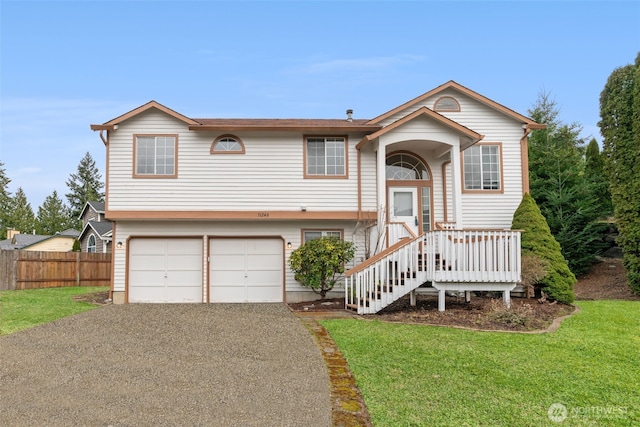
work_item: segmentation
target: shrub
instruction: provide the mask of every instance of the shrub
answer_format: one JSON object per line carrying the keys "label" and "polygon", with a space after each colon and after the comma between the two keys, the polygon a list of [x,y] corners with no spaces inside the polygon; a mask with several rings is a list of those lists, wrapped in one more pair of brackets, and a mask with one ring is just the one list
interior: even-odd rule
{"label": "shrub", "polygon": [[295,278],[302,286],[309,287],[314,292],[320,295],[322,299],[326,298],[326,293],[333,289],[338,280],[344,272],[344,265],[352,260],[355,254],[355,247],[353,242],[345,241],[335,237],[324,237],[319,239],[310,240],[291,253],[289,260],[289,264]]}
{"label": "shrub", "polygon": [[549,298],[565,304],[572,303],[575,299],[572,286],[576,283],[575,275],[571,272],[565,259],[562,254],[560,246],[553,236],[545,219],[533,198],[527,192],[524,196],[520,205],[513,215],[512,229],[523,230],[521,244],[523,257],[530,256],[538,257],[546,263],[546,275],[537,281]]}

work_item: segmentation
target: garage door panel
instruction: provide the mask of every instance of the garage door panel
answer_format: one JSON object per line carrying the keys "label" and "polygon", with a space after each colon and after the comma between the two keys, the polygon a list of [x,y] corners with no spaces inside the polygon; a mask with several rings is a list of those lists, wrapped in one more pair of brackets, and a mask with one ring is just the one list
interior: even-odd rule
{"label": "garage door panel", "polygon": [[281,239],[265,238],[237,238],[232,239],[210,239],[210,302],[283,302],[283,245]]}
{"label": "garage door panel", "polygon": [[130,243],[129,250],[128,298],[130,302],[202,302],[202,271],[203,265],[202,240],[197,238],[133,238]]}
{"label": "garage door panel", "polygon": [[201,286],[182,286],[178,287],[167,287],[167,298],[169,302],[178,302],[176,303],[185,302],[183,303],[192,302],[198,302],[198,303],[202,301],[202,290]]}
{"label": "garage door panel", "polygon": [[251,286],[276,286],[280,288],[282,287],[282,275],[280,270],[264,270],[260,271],[253,271],[247,274],[247,283]]}
{"label": "garage door panel", "polygon": [[139,302],[160,303],[165,302],[165,287],[146,285],[148,286],[139,286],[134,288],[130,288],[129,293],[129,302]]}

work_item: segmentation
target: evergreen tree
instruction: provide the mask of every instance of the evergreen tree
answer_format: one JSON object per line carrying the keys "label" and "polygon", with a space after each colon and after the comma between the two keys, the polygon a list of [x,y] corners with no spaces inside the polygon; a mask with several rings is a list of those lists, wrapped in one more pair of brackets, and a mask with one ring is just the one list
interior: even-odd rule
{"label": "evergreen tree", "polygon": [[545,274],[537,283],[551,299],[567,304],[574,302],[573,286],[576,282],[576,278],[569,268],[567,262],[562,254],[560,246],[552,234],[545,219],[533,198],[527,192],[513,216],[512,229],[517,230],[522,230],[521,243],[523,259],[529,257],[540,260],[544,266]]}
{"label": "evergreen tree", "polygon": [[610,181],[610,188],[619,235],[618,243],[624,252],[624,265],[627,271],[628,284],[634,292],[640,294],[640,53],[638,53],[634,64],[615,69],[609,77],[600,96],[600,130],[603,137],[603,150],[606,160],[606,167]]}
{"label": "evergreen tree", "polygon": [[10,226],[15,229],[20,231],[23,234],[29,234],[36,230],[36,223],[35,216],[30,204],[27,199],[26,195],[22,188],[18,188],[12,201],[12,205],[13,211],[10,216]]}
{"label": "evergreen tree", "polygon": [[78,165],[77,173],[71,174],[66,183],[70,191],[66,196],[69,203],[70,215],[73,221],[73,228],[79,229],[81,226],[81,221],[79,217],[83,208],[88,201],[96,201],[100,202],[104,201],[104,194],[102,191],[104,185],[101,180],[101,176],[89,152],[88,151]]}
{"label": "evergreen tree", "polygon": [[11,181],[6,175],[3,162],[0,161],[0,240],[6,239],[6,231],[9,226],[12,202],[11,194],[8,189],[8,185]]}
{"label": "evergreen tree", "polygon": [[598,254],[604,249],[603,239],[606,229],[605,225],[597,221],[601,213],[598,207],[597,198],[591,182],[585,175],[585,163],[582,146],[583,140],[579,138],[581,127],[578,123],[564,124],[558,120],[559,111],[554,100],[550,99],[549,94],[542,93],[533,110],[529,111],[531,118],[547,125],[546,129],[533,131],[529,142],[530,189],[532,197],[538,201],[538,205],[547,222],[552,234],[559,243],[572,271],[577,274],[586,272]]}
{"label": "evergreen tree", "polygon": [[605,170],[605,159],[603,153],[601,153],[596,139],[592,138],[587,147],[585,158],[585,177],[590,181],[597,203],[597,207],[601,218],[608,218],[613,212],[611,196],[609,189],[609,179]]}
{"label": "evergreen tree", "polygon": [[52,194],[48,196],[38,210],[37,223],[37,229],[39,234],[52,235],[70,228],[73,222],[70,217],[68,208],[59,197],[55,189]]}

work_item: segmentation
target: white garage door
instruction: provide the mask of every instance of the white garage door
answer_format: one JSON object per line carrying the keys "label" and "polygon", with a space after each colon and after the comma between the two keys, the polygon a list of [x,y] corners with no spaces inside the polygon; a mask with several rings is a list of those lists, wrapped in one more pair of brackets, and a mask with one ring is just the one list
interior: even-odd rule
{"label": "white garage door", "polygon": [[210,302],[283,302],[283,243],[281,239],[263,238],[216,238],[210,240]]}
{"label": "white garage door", "polygon": [[203,244],[201,239],[189,238],[134,238],[130,241],[129,250],[129,259],[128,302],[178,303],[191,302],[202,302],[202,267],[203,261],[202,248]]}

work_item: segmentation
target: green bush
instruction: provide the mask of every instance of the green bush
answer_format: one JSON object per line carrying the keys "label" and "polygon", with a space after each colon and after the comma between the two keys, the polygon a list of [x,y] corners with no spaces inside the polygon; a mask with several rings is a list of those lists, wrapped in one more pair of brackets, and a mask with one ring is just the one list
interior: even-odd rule
{"label": "green bush", "polygon": [[344,265],[352,260],[355,254],[355,247],[353,243],[334,237],[324,237],[319,239],[310,240],[291,253],[289,260],[289,264],[296,280],[303,286],[310,288],[324,299],[328,291],[332,290],[338,280],[344,272]]}
{"label": "green bush", "polygon": [[560,246],[553,236],[545,219],[533,198],[527,192],[524,196],[520,205],[513,215],[512,229],[523,230],[521,243],[522,249],[522,256],[534,256],[546,261],[546,274],[538,283],[549,298],[562,303],[572,303],[575,299],[572,286],[576,283],[575,275],[571,272],[565,259],[562,254]]}

